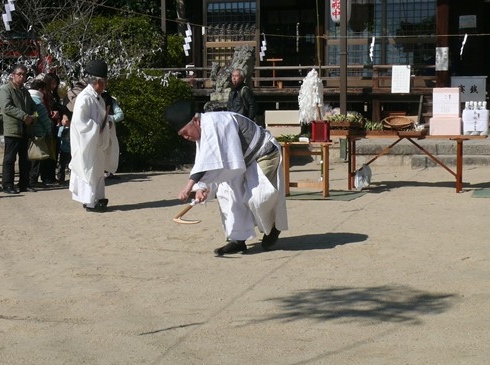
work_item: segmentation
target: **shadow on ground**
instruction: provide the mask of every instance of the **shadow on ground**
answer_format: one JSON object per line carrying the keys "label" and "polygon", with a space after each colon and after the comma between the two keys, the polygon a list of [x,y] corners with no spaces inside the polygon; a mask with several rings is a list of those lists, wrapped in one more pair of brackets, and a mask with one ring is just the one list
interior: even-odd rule
{"label": "shadow on ground", "polygon": [[[419,290],[406,286],[393,285],[395,286],[384,285],[386,286],[362,287],[335,287],[320,289],[301,290],[286,296],[267,299],[279,307],[275,313],[262,316],[245,323],[244,326],[252,325],[266,321],[276,321],[287,323],[299,320],[307,320],[320,322],[333,321],[344,323],[357,322],[361,325],[370,326],[391,323],[401,325],[423,325],[423,316],[442,314],[450,309],[457,298],[456,294],[435,293]],[[397,332],[397,327],[382,327],[386,329],[373,335],[355,337],[338,348],[327,348],[324,352],[291,364],[289,365],[304,365],[314,363],[324,363],[329,356],[351,351],[355,348],[377,341],[381,338]]]}
{"label": "shadow on ground", "polygon": [[179,199],[174,199],[170,200],[158,200],[154,201],[140,202],[132,204],[116,205],[109,206],[107,209],[108,212],[113,211],[127,211],[143,209],[149,209],[171,207],[181,205],[183,208],[185,204]]}
{"label": "shadow on ground", "polygon": [[268,299],[280,307],[276,314],[270,315],[254,320],[258,322],[277,320],[286,322],[305,319],[324,321],[334,320],[343,322],[362,321],[366,324],[375,324],[379,322],[385,322],[404,323],[412,325],[418,325],[422,324],[421,316],[441,314],[449,309],[457,295],[444,293],[431,293],[404,286],[387,286],[363,287],[337,287],[321,289],[302,290],[287,296]]}
{"label": "shadow on ground", "polygon": [[[278,251],[278,250],[285,251],[299,251],[325,249],[331,249],[337,246],[342,245],[362,242],[367,240],[368,236],[364,234],[345,232],[331,232],[333,233],[316,234],[288,237],[280,237],[278,242],[273,247],[272,245],[271,250]],[[264,252],[259,243],[247,246],[250,248],[245,252],[248,254],[255,254]]]}
{"label": "shadow on ground", "polygon": [[365,189],[365,191],[373,193],[379,193],[399,188],[406,187],[425,187],[430,188],[434,187],[449,188],[456,188],[456,180],[452,181],[427,182],[413,181],[381,181],[371,182],[368,188]]}
{"label": "shadow on ground", "polygon": [[[152,177],[162,175],[169,174],[169,172],[144,172],[140,173],[117,173],[111,177],[107,177],[105,180],[105,185],[108,186],[121,183],[147,181],[151,179]],[[174,174],[178,172],[172,171],[170,172]]]}

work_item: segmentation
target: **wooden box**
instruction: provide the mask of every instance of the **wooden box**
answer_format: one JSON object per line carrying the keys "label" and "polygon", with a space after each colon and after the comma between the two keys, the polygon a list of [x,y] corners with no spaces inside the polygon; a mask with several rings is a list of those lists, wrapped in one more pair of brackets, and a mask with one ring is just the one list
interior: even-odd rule
{"label": "wooden box", "polygon": [[330,141],[330,126],[328,122],[321,120],[317,120],[319,121],[311,121],[310,125],[311,129],[311,136],[310,140],[313,142],[326,142]]}
{"label": "wooden box", "polygon": [[430,135],[461,135],[462,127],[462,119],[458,117],[431,117],[430,120]]}

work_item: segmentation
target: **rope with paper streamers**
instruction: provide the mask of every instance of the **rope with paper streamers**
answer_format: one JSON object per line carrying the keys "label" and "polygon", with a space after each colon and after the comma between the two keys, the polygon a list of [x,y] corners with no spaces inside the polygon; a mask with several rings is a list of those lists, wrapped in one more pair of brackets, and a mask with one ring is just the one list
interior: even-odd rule
{"label": "rope with paper streamers", "polygon": [[[161,16],[157,16],[126,9],[120,8],[99,3],[95,1],[83,0],[84,3],[96,5],[103,8],[110,9],[130,14],[144,16],[155,19],[161,19]],[[306,35],[302,36],[296,34],[290,35],[267,33],[260,33],[268,37],[310,39],[312,35]],[[458,33],[459,34],[446,34],[436,35],[432,34],[407,36],[397,35],[396,38],[403,38],[424,37],[428,38],[433,37],[459,37],[462,35]],[[197,23],[187,22],[177,19],[171,19],[167,18],[165,21],[179,24],[187,23],[188,25],[203,28],[202,33],[206,33],[205,29],[209,29],[212,27]],[[395,37],[392,35],[382,35],[376,34],[375,37],[379,39],[391,39]],[[331,34],[318,35],[317,38],[328,39],[333,39]],[[471,36],[490,36],[490,33],[472,33]],[[359,39],[359,36],[347,36],[346,39]],[[13,4],[14,0],[8,0],[8,2]],[[340,39],[341,37],[336,36],[335,39]]]}
{"label": "rope with paper streamers", "polygon": [[9,31],[11,30],[10,25],[10,23],[12,20],[11,12],[16,10],[15,9],[14,0],[8,0],[8,1],[5,5],[5,13],[2,14],[2,17],[4,25],[6,30]]}
{"label": "rope with paper streamers", "polygon": [[189,23],[187,23],[187,29],[185,32],[185,36],[183,48],[186,56],[189,56],[189,50],[191,49],[190,44],[192,41],[192,32],[191,27]]}
{"label": "rope with paper streamers", "polygon": [[264,55],[265,57],[265,52],[267,49],[267,43],[266,38],[264,33],[262,33],[263,37],[262,44],[261,42],[261,47],[259,57],[260,55],[260,61],[263,61]]}
{"label": "rope with paper streamers", "polygon": [[308,124],[312,121],[322,117],[321,115],[317,115],[318,111],[323,107],[323,85],[321,79],[319,78],[316,70],[312,69],[304,79],[300,89],[298,97],[299,111],[299,120],[300,124]]}
{"label": "rope with paper streamers", "polygon": [[373,35],[372,40],[370,47],[369,55],[371,62],[373,62],[374,54],[375,38]]}

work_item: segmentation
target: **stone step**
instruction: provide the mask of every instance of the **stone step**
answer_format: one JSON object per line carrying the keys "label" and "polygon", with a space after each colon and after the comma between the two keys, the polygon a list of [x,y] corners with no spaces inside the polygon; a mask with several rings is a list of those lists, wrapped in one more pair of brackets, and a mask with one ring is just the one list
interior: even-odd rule
{"label": "stone step", "polygon": [[[463,166],[490,166],[490,156],[480,155],[463,155]],[[425,155],[412,155],[410,160],[412,168],[421,168],[439,166],[432,159]],[[448,166],[456,166],[456,155],[437,155],[436,157]]]}
{"label": "stone step", "polygon": [[[435,162],[421,151],[409,141],[403,140],[393,147],[384,155],[378,158],[374,163],[386,166],[410,166],[413,168],[421,168],[437,166]],[[472,140],[463,142],[463,162],[464,166],[490,166],[490,138],[485,139]],[[423,139],[414,141],[448,166],[456,166],[456,151],[457,145],[455,141],[448,140]],[[380,139],[362,139],[356,142],[356,158],[357,166],[372,159],[380,152],[395,141],[395,139]],[[332,158],[341,158],[342,154],[340,150],[340,145],[334,144],[332,154]],[[339,148],[338,154],[334,149]]]}
{"label": "stone step", "polygon": [[[415,140],[414,141],[429,152],[435,155],[451,155],[456,153],[457,143],[454,141],[442,139],[441,140],[427,139]],[[395,139],[362,139],[356,142],[356,153],[360,155],[363,154],[375,155],[395,141]],[[463,154],[480,155],[490,154],[490,139],[485,139],[471,140],[463,142]],[[424,154],[417,147],[407,140],[403,140],[389,150],[388,154],[399,155],[411,155]]]}

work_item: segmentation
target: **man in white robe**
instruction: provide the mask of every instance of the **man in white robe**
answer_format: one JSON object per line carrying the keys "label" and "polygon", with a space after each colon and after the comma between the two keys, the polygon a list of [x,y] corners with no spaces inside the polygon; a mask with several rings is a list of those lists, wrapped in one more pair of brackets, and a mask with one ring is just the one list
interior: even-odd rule
{"label": "man in white robe", "polygon": [[72,159],[69,166],[71,171],[69,189],[71,191],[73,200],[81,202],[86,210],[90,212],[105,212],[109,200],[105,198],[105,184],[104,171],[115,172],[118,162],[119,148],[112,118],[108,113],[103,98],[99,95],[105,90],[107,83],[107,65],[104,61],[94,60],[87,64],[85,71],[88,75],[88,85],[76,96],[70,130],[70,139]]}
{"label": "man in white robe", "polygon": [[257,125],[251,120],[241,115],[230,112],[213,112],[193,115],[191,105],[184,103],[179,103],[166,109],[166,119],[176,127],[180,136],[197,143],[195,162],[188,182],[179,194],[179,199],[187,200],[192,190],[196,192],[196,200],[201,202],[216,194],[219,203],[223,225],[228,243],[214,251],[219,256],[232,253],[243,252],[247,249],[245,241],[256,236],[255,227],[264,234],[261,245],[266,251],[276,242],[281,231],[288,229],[281,154],[281,147],[268,131]]}

